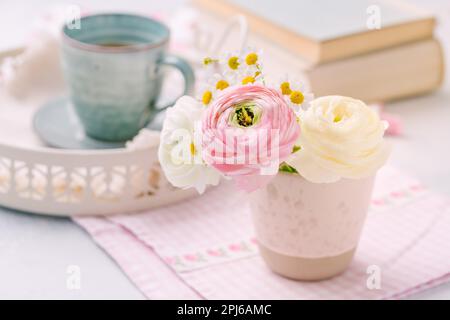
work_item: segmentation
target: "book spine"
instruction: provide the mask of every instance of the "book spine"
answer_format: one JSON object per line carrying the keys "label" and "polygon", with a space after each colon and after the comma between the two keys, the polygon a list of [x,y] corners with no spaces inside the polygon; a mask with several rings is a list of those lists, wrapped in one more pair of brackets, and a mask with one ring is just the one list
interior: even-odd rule
{"label": "book spine", "polygon": [[427,40],[380,51],[373,53],[312,67],[306,73],[312,92],[317,96],[336,94],[354,97],[369,103],[374,102],[385,102],[431,92],[441,85],[444,75],[444,62],[443,53],[440,43],[434,39]]}

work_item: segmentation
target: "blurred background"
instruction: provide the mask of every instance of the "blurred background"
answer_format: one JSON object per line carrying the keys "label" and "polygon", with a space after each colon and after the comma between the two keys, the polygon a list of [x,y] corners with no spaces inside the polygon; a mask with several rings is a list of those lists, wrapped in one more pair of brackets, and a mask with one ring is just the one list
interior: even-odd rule
{"label": "blurred background", "polygon": [[[427,184],[450,194],[450,148],[449,144],[450,96],[449,84],[445,76],[449,66],[444,62],[448,56],[450,40],[450,2],[443,0],[420,1],[416,0],[398,1],[394,0],[378,2],[346,0],[337,2],[331,1],[326,5],[304,1],[193,1],[177,0],[155,1],[134,0],[126,1],[53,1],[49,0],[31,1],[18,0],[12,1],[5,0],[0,3],[0,51],[20,47],[30,42],[38,20],[65,4],[80,6],[82,13],[121,11],[133,12],[156,17],[169,24],[172,29],[172,50],[195,62],[212,50],[225,25],[226,17],[238,13],[246,13],[251,33],[247,44],[263,48],[266,72],[279,78],[288,72],[309,82],[314,95],[334,94],[351,95],[373,103],[386,102],[383,111],[394,120],[395,147],[391,162],[397,166],[414,173]],[[227,50],[238,49],[239,32],[235,30],[227,40],[232,42],[221,47]]]}
{"label": "blurred background", "polygon": [[[242,42],[242,21],[236,18],[232,29],[224,40],[220,36],[232,16],[242,14],[246,15],[250,32],[247,44],[264,51],[264,68],[276,80],[288,73],[307,82],[315,95],[338,94],[354,96],[372,104],[391,125],[390,136],[394,150],[388,163],[417,177],[431,189],[450,195],[450,87],[448,79],[450,53],[450,0],[408,0],[364,1],[354,0],[328,1],[327,7],[320,1],[278,0],[274,1],[240,0],[163,0],[98,0],[94,1],[16,0],[1,0],[0,5],[0,51],[14,50],[32,43],[42,21],[49,20],[64,5],[77,5],[83,14],[101,12],[128,12],[152,16],[168,24],[172,33],[171,51],[185,57],[198,69],[203,56],[223,50],[238,50]],[[56,262],[32,273],[19,274],[21,269],[25,270],[27,258],[17,259],[24,262],[15,276],[2,279],[0,293],[23,297],[23,286],[30,297],[43,293],[38,284],[48,289],[43,297],[59,297],[57,282],[64,278],[64,272],[53,276],[71,262],[65,248],[70,247],[75,239],[87,271],[86,278],[95,279],[86,286],[85,297],[96,298],[141,298],[109,258],[99,254],[99,249],[68,221],[54,221],[46,218],[22,216],[14,217],[6,212],[3,217],[3,234],[4,256],[10,258],[18,257],[20,240],[40,234],[39,243],[49,248],[41,258]],[[181,90],[181,80],[174,74],[174,80],[165,86],[166,92]],[[449,297],[449,285],[437,289],[426,297]],[[0,271],[12,270],[5,259],[0,259]],[[25,250],[38,253],[28,241]],[[0,141],[10,140],[11,136],[1,133]],[[19,241],[15,247],[7,244],[8,239]],[[5,106],[0,105],[0,120],[6,111]],[[19,233],[9,232],[19,225],[23,226]],[[77,293],[63,291],[68,297],[75,298]],[[36,274],[48,274],[48,278],[37,279]],[[24,286],[19,285],[16,280],[23,277]],[[39,85],[39,77],[32,84]],[[42,72],[42,79],[49,75]],[[53,234],[45,233],[51,229]],[[37,285],[30,289],[33,282]]]}

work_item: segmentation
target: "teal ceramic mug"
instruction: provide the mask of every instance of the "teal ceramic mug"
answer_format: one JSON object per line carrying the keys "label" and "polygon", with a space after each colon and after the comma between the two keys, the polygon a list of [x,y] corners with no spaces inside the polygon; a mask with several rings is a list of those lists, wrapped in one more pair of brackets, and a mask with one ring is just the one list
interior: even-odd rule
{"label": "teal ceramic mug", "polygon": [[87,135],[94,138],[109,141],[122,141],[130,139],[153,119],[155,115],[169,105],[161,107],[157,106],[164,75],[164,65],[172,66],[180,70],[185,80],[184,94],[189,94],[193,87],[194,77],[192,69],[185,60],[167,53],[167,49],[170,33],[168,28],[159,22],[147,17],[127,14],[101,14],[81,17],[79,29],[63,27],[62,55],[63,69],[68,86],[72,103]]}

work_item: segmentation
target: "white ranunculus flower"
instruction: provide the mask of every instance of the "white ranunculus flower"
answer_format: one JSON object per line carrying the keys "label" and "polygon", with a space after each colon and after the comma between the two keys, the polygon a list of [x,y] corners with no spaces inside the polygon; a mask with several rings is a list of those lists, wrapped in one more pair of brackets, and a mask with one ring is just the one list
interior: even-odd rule
{"label": "white ranunculus flower", "polygon": [[293,167],[306,179],[316,183],[335,182],[341,178],[358,179],[372,175],[386,162],[390,149],[388,145],[383,138],[387,125],[386,121],[381,121],[378,114],[361,101],[352,98],[339,96],[325,96],[312,101],[309,109],[301,113],[300,120],[301,132],[297,144],[302,148],[293,154],[286,162]]}
{"label": "white ranunculus flower", "polygon": [[197,143],[195,137],[197,130],[196,125],[200,123],[204,109],[200,102],[189,96],[183,96],[177,101],[175,105],[167,110],[166,115],[161,134],[159,150],[158,153],[159,161],[168,181],[176,187],[183,188],[187,188],[194,187],[199,193],[203,193],[207,185],[218,185],[220,178],[220,174],[214,169],[206,165],[203,161],[201,155],[201,140]]}

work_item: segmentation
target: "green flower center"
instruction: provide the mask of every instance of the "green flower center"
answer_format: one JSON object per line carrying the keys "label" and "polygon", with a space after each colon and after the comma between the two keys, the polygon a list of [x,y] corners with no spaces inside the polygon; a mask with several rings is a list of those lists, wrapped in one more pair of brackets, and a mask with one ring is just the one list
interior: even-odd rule
{"label": "green flower center", "polygon": [[231,114],[230,119],[231,123],[237,126],[242,127],[249,127],[255,124],[259,121],[261,113],[260,109],[255,103],[251,102],[245,102],[235,105],[234,110]]}

